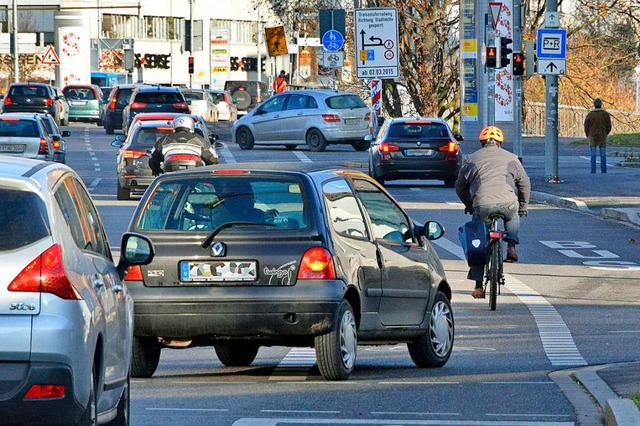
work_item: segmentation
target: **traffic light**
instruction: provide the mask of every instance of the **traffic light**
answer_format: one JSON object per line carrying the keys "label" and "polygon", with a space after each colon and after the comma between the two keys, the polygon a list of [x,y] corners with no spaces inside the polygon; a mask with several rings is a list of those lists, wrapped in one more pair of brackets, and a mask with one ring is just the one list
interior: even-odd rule
{"label": "traffic light", "polygon": [[488,46],[486,49],[486,59],[485,63],[487,68],[496,68],[497,62],[496,63],[497,54],[496,47],[494,46]]}
{"label": "traffic light", "polygon": [[503,68],[509,65],[511,61],[508,55],[512,53],[512,49],[507,46],[512,43],[513,40],[511,38],[503,37],[498,37],[497,46],[498,50],[497,57],[497,63],[496,68]]}
{"label": "traffic light", "polygon": [[530,40],[525,40],[525,77],[530,77],[534,75],[536,71],[536,64],[537,58],[535,52],[535,45],[534,41]]}
{"label": "traffic light", "polygon": [[513,52],[513,75],[516,76],[522,76],[524,73],[524,54],[521,52]]}
{"label": "traffic light", "polygon": [[194,58],[193,56],[189,56],[188,59],[188,72],[189,74],[193,74],[194,72]]}

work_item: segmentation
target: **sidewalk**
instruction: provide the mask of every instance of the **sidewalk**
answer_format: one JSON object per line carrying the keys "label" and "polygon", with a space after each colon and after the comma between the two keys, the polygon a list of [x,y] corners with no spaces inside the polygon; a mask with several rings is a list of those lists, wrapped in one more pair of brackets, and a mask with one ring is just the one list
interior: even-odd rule
{"label": "sidewalk", "polygon": [[[532,202],[579,210],[591,214],[640,226],[640,168],[624,167],[624,158],[609,155],[607,162],[609,166],[606,174],[597,173],[591,175],[589,159],[585,157],[581,163],[580,153],[564,157],[560,153],[559,162],[559,172],[560,182],[552,183],[546,180],[544,158],[540,153],[539,141],[529,140],[528,150],[539,155],[527,155],[527,149],[523,154],[523,163],[532,183]],[[583,426],[599,425],[614,426],[640,426],[640,412],[634,403],[629,399],[632,395],[640,394],[640,361],[625,363],[594,366],[577,369],[555,371],[549,375],[558,385],[576,410],[579,424]]]}

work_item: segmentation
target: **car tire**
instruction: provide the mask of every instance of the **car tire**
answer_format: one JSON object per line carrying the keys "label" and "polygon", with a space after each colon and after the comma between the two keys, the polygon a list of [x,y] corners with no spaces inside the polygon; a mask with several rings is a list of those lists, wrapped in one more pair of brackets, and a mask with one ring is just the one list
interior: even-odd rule
{"label": "car tire", "polygon": [[428,328],[426,334],[408,343],[407,345],[411,358],[417,367],[424,368],[440,368],[446,364],[451,354],[453,348],[455,329],[453,313],[449,299],[439,290],[436,294],[433,305],[429,313]]}
{"label": "car tire", "polygon": [[255,143],[254,137],[250,130],[246,127],[242,127],[237,130],[236,136],[236,140],[239,147],[243,150],[249,150],[253,148]]}
{"label": "car tire", "polygon": [[353,310],[348,301],[344,300],[338,310],[338,314],[332,329],[329,333],[321,335],[315,337],[315,349],[318,367],[320,372],[324,379],[333,381],[346,380],[354,369],[357,353],[357,329]]}
{"label": "car tire", "polygon": [[297,147],[297,145],[285,145],[285,149],[289,151],[292,151],[296,149]]}
{"label": "car tire", "polygon": [[150,378],[155,372],[159,363],[161,348],[158,343],[149,338],[137,337],[134,336],[133,341],[132,357],[131,376],[135,378]]}
{"label": "car tire", "polygon": [[96,384],[97,370],[94,363],[90,376],[90,384],[89,399],[86,407],[78,424],[83,426],[88,425],[94,426],[98,424],[97,419],[97,398],[96,394],[97,382]]}
{"label": "car tire", "polygon": [[306,143],[311,151],[318,152],[324,151],[327,147],[327,143],[321,131],[317,129],[312,129],[307,132],[306,139]]}
{"label": "car tire", "polygon": [[117,183],[117,200],[130,200],[131,198],[131,192],[130,188],[126,188]]}
{"label": "car tire", "polygon": [[112,421],[107,424],[110,426],[129,426],[130,422],[130,374],[126,381],[122,395],[118,403],[116,417]]}
{"label": "car tire", "polygon": [[444,179],[444,186],[447,188],[451,188],[455,187],[456,179],[457,178],[446,178],[448,179]]}
{"label": "car tire", "polygon": [[233,366],[249,366],[255,359],[259,350],[260,346],[252,343],[243,342],[241,343],[233,343],[218,345],[214,346],[216,354],[220,361],[226,366],[232,367]]}
{"label": "car tire", "polygon": [[251,103],[251,95],[246,91],[241,90],[237,90],[232,96],[232,99],[239,109],[245,110],[250,107]]}
{"label": "car tire", "polygon": [[371,141],[363,140],[361,141],[357,141],[352,143],[352,147],[357,151],[365,151],[369,149],[371,145]]}
{"label": "car tire", "polygon": [[96,122],[96,124],[98,127],[102,127],[103,125],[103,121],[102,119],[98,119]]}
{"label": "car tire", "polygon": [[63,120],[62,118],[62,123],[61,121],[62,126],[68,126],[69,124],[69,118],[68,114],[66,115],[65,116]]}
{"label": "car tire", "polygon": [[110,126],[106,126],[105,128],[106,134],[111,135],[115,134],[114,133],[114,128]]}
{"label": "car tire", "polygon": [[377,176],[374,172],[374,169],[370,159],[369,164],[369,168],[368,173],[370,177],[371,177],[379,183],[379,184],[384,186],[385,181],[384,177]]}

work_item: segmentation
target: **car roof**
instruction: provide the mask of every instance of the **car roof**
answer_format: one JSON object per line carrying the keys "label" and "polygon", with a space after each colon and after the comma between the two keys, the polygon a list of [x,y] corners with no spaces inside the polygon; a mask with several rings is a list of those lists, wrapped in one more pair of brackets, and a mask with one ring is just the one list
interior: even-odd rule
{"label": "car roof", "polygon": [[11,86],[41,86],[52,87],[52,86],[46,83],[32,82],[19,82],[17,83],[11,83],[10,87]]}
{"label": "car roof", "polygon": [[37,113],[31,112],[33,113],[21,112],[12,112],[10,113],[3,113],[0,115],[0,119],[3,118],[12,118],[28,119],[37,120],[37,117],[39,117],[41,113]]}
{"label": "car roof", "polygon": [[0,177],[17,177],[15,176],[25,177],[29,176],[38,170],[49,167],[63,166],[62,164],[21,157],[0,156]]}
{"label": "car roof", "polygon": [[443,124],[447,124],[443,119],[435,117],[422,117],[418,116],[416,117],[402,117],[392,118],[390,121],[391,124],[410,122],[414,122],[415,125],[422,121],[427,122],[435,122]]}
{"label": "car roof", "polygon": [[144,85],[136,87],[136,92],[138,93],[143,92],[156,91],[161,92],[159,91],[174,92],[180,92],[180,89],[179,89],[175,87],[159,86]]}

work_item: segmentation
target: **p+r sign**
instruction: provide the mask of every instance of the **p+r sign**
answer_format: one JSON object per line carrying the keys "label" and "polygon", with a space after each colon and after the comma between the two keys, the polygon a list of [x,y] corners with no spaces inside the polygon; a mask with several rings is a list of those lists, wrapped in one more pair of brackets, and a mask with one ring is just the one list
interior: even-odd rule
{"label": "p+r sign", "polygon": [[539,28],[537,31],[536,56],[540,59],[566,59],[566,42],[567,40],[566,29]]}

